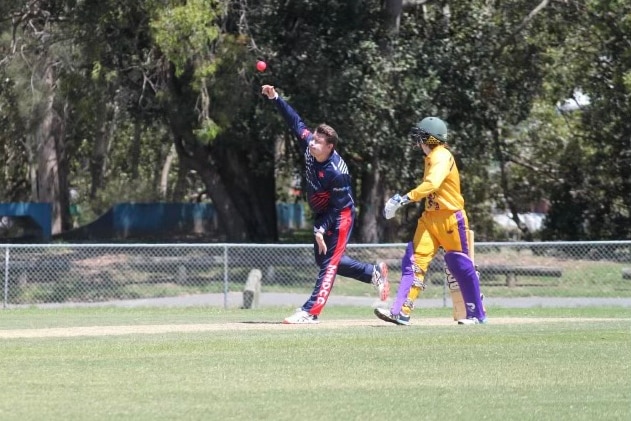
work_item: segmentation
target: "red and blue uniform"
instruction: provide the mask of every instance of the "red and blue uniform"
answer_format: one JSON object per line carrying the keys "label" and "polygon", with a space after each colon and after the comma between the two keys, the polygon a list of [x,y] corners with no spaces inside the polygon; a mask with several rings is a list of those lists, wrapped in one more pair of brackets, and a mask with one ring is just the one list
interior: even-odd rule
{"label": "red and blue uniform", "polygon": [[306,167],[305,173],[307,198],[314,215],[314,230],[322,231],[327,248],[326,254],[320,254],[314,237],[314,246],[315,260],[319,267],[319,274],[312,294],[301,309],[313,315],[318,316],[327,302],[337,274],[355,279],[365,283],[371,283],[374,265],[357,261],[345,255],[346,247],[352,231],[355,214],[355,207],[351,187],[351,178],[346,164],[335,149],[325,162],[319,162],[310,154],[308,147],[313,135],[293,108],[279,96],[274,101],[294,134],[299,140],[301,150],[304,154]]}

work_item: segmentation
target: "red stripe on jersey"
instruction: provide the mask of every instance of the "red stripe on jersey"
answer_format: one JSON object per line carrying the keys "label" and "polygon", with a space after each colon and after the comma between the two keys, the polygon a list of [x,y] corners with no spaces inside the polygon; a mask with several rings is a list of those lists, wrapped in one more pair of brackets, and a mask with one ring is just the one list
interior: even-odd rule
{"label": "red stripe on jersey", "polygon": [[332,261],[337,266],[339,263],[345,252],[347,244],[347,240],[349,236],[352,222],[352,211],[349,206],[341,211],[340,216],[340,224],[338,232],[338,240],[333,254]]}
{"label": "red stripe on jersey", "polygon": [[326,191],[322,192],[314,193],[309,199],[310,205],[315,211],[320,213],[325,212],[328,208],[330,200],[330,193]]}

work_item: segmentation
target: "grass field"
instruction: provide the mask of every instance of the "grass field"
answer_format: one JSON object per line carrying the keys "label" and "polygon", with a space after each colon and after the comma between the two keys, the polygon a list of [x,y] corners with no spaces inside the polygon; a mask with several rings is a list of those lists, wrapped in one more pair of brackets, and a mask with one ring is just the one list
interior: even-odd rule
{"label": "grass field", "polygon": [[489,325],[459,326],[450,321],[450,309],[429,309],[417,313],[413,327],[392,326],[374,318],[370,308],[327,307],[320,325],[288,326],[277,323],[293,309],[284,307],[255,310],[223,310],[215,308],[78,308],[54,310],[22,309],[0,311],[0,419],[5,420],[350,420],[631,420],[631,308],[524,309],[490,309]]}

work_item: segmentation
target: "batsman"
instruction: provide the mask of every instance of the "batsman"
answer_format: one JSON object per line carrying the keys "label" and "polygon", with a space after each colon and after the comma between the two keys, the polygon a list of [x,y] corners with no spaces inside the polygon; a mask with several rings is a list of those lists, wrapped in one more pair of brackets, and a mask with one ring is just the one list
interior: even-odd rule
{"label": "batsman", "polygon": [[479,280],[474,263],[470,256],[469,222],[464,207],[464,199],[461,193],[459,172],[453,156],[448,148],[446,123],[438,117],[426,117],[414,126],[411,132],[412,141],[425,153],[424,176],[421,184],[403,196],[396,194],[387,201],[384,210],[385,219],[392,219],[399,208],[411,202],[418,202],[425,198],[425,208],[418,222],[412,242],[408,243],[402,262],[402,273],[399,287],[391,309],[375,308],[375,315],[385,321],[400,325],[409,325],[414,303],[425,288],[425,278],[430,262],[442,246],[445,252],[444,259],[449,273],[457,281],[464,303],[464,314],[456,322],[464,325],[485,323],[487,319],[480,292]]}

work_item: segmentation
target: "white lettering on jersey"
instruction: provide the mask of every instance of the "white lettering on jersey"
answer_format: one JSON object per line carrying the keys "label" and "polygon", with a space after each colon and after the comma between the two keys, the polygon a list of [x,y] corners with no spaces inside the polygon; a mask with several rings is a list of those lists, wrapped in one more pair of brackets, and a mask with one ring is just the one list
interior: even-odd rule
{"label": "white lettering on jersey", "polygon": [[325,275],[321,286],[318,295],[316,302],[318,304],[324,305],[331,291],[333,284],[337,271],[337,265],[329,265],[326,269]]}

